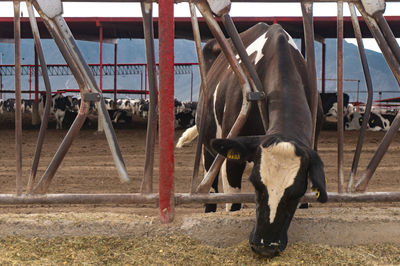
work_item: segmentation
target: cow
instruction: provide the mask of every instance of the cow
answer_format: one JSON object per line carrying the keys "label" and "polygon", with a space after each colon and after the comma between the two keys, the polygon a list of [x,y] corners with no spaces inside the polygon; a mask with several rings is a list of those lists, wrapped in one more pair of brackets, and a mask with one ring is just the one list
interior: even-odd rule
{"label": "cow", "polygon": [[15,111],[14,106],[15,108],[15,100],[14,98],[10,98],[4,101],[4,108],[3,106],[4,111],[9,112],[13,112]]}
{"label": "cow", "polygon": [[4,114],[3,113],[4,102],[3,99],[0,99],[0,114]]}
{"label": "cow", "polygon": [[26,112],[31,113],[33,112],[33,108],[34,100],[32,99],[23,99],[22,101],[23,107],[23,111]]}
{"label": "cow", "polygon": [[139,113],[141,117],[146,118],[148,117],[150,103],[148,99],[140,99],[139,104]]}
{"label": "cow", "polygon": [[[58,93],[54,95],[52,95],[52,101],[49,115],[54,115],[56,119],[56,129],[62,129],[63,127],[63,122],[65,115],[67,111],[72,112],[73,112],[73,104],[72,97],[66,97],[61,94],[62,93]],[[46,96],[42,95],[39,100],[39,109],[38,107],[40,117],[42,120],[46,102]]]}
{"label": "cow", "polygon": [[[328,122],[333,122],[333,123],[337,122],[337,93],[320,93],[320,95],[322,103],[323,111],[325,115],[325,120]],[[349,95],[345,93],[343,95],[343,106],[344,114],[346,117],[348,108],[349,102]]]}
{"label": "cow", "polygon": [[[391,124],[395,117],[395,115],[391,114],[382,114],[378,112],[374,111],[370,112],[370,117],[367,124],[367,129],[370,131],[385,131],[389,130]],[[345,129],[348,130],[360,130],[361,128],[362,123],[364,119],[364,114],[359,112],[355,112],[351,114],[350,115],[348,120],[345,124]]]}
{"label": "cow", "polygon": [[197,102],[188,101],[180,102],[179,101],[175,99],[175,128],[187,128],[192,127],[195,123],[195,118],[197,106]]}
{"label": "cow", "polygon": [[[309,178],[314,188],[318,191],[318,201],[327,202],[327,196],[323,163],[317,152],[312,149],[311,88],[304,59],[292,39],[277,23],[271,26],[260,22],[240,35],[261,81],[266,97],[267,113],[263,114],[269,119],[267,132],[264,131],[259,111],[255,104],[251,107],[249,116],[238,137],[231,139],[225,139],[234,123],[242,106],[242,94],[238,81],[215,40],[209,41],[203,48],[207,72],[208,91],[204,100],[201,96],[197,110],[197,123],[201,118],[203,100],[208,102],[205,120],[206,130],[203,142],[204,146],[203,152],[205,169],[208,171],[217,153],[226,157],[221,169],[224,192],[239,192],[243,173],[247,162],[254,162],[250,177],[256,193],[256,222],[249,239],[250,246],[254,252],[269,257],[276,256],[287,247],[287,231],[300,199],[306,193]],[[178,145],[183,145],[185,141],[194,139],[198,129],[191,127],[182,136],[183,140],[178,141]],[[236,203],[230,206],[231,211],[240,209],[241,205]],[[206,211],[215,211],[216,205],[206,205]],[[213,184],[213,191],[218,192],[218,177]],[[322,106],[319,105],[318,117],[322,119]]]}
{"label": "cow", "polygon": [[191,127],[194,125],[195,121],[195,117],[191,111],[183,110],[185,111],[175,114],[175,128],[182,128],[182,129]]}

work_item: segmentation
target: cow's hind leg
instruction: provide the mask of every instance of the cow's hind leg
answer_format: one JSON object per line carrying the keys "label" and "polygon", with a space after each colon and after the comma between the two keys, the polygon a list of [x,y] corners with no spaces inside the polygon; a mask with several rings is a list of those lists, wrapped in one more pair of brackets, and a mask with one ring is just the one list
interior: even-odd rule
{"label": "cow's hind leg", "polygon": [[[242,177],[244,171],[246,167],[246,163],[239,163],[225,160],[221,168],[222,180],[223,189],[224,193],[240,193],[241,189],[241,185]],[[226,211],[236,211],[241,209],[241,203],[226,203]]]}
{"label": "cow's hind leg", "polygon": [[[207,173],[209,170],[215,158],[212,154],[210,154],[207,150],[203,148],[204,160],[204,166]],[[212,187],[210,190],[210,193],[218,193],[218,175],[217,175],[213,182]],[[206,204],[205,207],[205,212],[215,212],[217,208],[217,204]]]}

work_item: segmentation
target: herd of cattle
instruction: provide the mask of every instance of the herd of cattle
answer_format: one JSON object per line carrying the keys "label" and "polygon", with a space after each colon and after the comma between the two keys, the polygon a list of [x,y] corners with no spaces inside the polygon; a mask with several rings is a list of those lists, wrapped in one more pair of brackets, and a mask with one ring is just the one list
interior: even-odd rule
{"label": "herd of cattle", "polygon": [[[105,98],[106,105],[110,116],[114,124],[123,124],[130,123],[134,116],[143,118],[147,117],[149,105],[149,101],[144,99],[134,99],[126,98],[118,99],[115,105],[111,98]],[[81,101],[80,97],[70,96],[64,96],[60,93],[53,95],[52,100],[51,116],[55,118],[57,129],[69,128],[77,114]],[[182,102],[175,99],[175,128],[187,128],[195,125],[195,115],[197,106],[197,102]],[[387,131],[389,128],[397,113],[397,110],[384,110],[373,106],[368,125],[368,130],[373,131]],[[364,116],[364,109],[362,106],[357,109],[353,104],[349,103],[349,96],[344,93],[344,126],[345,130],[360,130]],[[336,93],[323,93],[321,96],[325,118],[328,123],[337,123],[337,98]],[[11,98],[6,100],[0,99],[0,116],[5,112],[14,112],[15,108],[15,99]],[[33,109],[33,104],[34,100],[22,99],[21,111],[31,113]],[[46,98],[42,96],[39,101],[39,114],[42,118]],[[96,106],[92,103],[89,111],[93,114],[97,114]]]}
{"label": "herd of cattle", "polygon": [[[373,106],[371,112],[369,120],[367,125],[367,129],[371,131],[387,131],[389,128],[398,112],[398,110],[386,109],[382,109],[377,106]],[[363,123],[364,117],[365,107],[363,106],[356,108],[353,104],[349,103],[349,96],[346,94],[344,94],[344,126],[345,130],[357,130],[361,129],[362,121]],[[326,93],[321,95],[322,103],[326,121],[328,122],[337,123],[337,98],[336,93]]]}
{"label": "herd of cattle", "polygon": [[[134,117],[146,119],[149,111],[149,101],[144,99],[138,99],[122,98],[117,100],[115,104],[111,98],[105,98],[105,103],[111,119],[114,124],[124,124],[131,123]],[[52,100],[50,112],[50,117],[54,117],[56,121],[56,129],[64,129],[69,128],[77,115],[81,104],[81,98],[73,96],[65,96],[60,93],[58,93],[52,96]],[[175,99],[175,128],[187,128],[193,126],[195,122],[195,115],[197,104],[197,102],[182,102]],[[9,98],[11,99],[4,100],[0,99],[0,116],[5,112],[15,112],[15,99]],[[33,104],[34,100],[30,100],[22,99],[21,111],[31,113],[33,109]],[[41,96],[39,100],[38,112],[40,117],[42,118],[47,97]],[[91,104],[90,107],[89,113],[93,115],[97,115],[97,109],[95,104]]]}

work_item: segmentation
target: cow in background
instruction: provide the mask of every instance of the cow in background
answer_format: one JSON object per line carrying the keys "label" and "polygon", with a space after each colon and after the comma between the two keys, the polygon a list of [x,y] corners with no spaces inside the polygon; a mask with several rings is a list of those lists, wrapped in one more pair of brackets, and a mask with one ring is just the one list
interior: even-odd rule
{"label": "cow in background", "polygon": [[[367,126],[367,130],[372,131],[388,131],[396,115],[394,114],[386,113],[388,114],[381,113],[377,111],[373,110],[375,111],[371,111],[370,117]],[[345,122],[345,130],[360,130],[361,128],[362,123],[364,119],[364,113],[357,112],[353,112],[353,113],[349,115],[347,120],[349,120]]]}
{"label": "cow in background", "polygon": [[[337,121],[337,93],[320,93],[320,95],[322,103],[323,112],[325,115],[325,119],[327,122],[331,122],[336,123]],[[349,96],[348,94],[344,93],[343,96],[343,104],[344,116],[346,116],[348,112]]]}
{"label": "cow in background", "polygon": [[4,110],[3,111],[4,106],[4,102],[3,99],[0,99],[0,114],[3,114]]}
{"label": "cow in background", "polygon": [[[66,112],[73,112],[73,104],[72,97],[66,97],[61,94],[62,93],[58,93],[54,95],[52,95],[52,100],[51,104],[50,113],[49,115],[54,115],[56,120],[56,129],[62,129],[63,127],[63,122]],[[42,121],[46,102],[46,96],[42,94],[39,100],[39,104],[38,111],[41,119]]]}
{"label": "cow in background", "polygon": [[[247,121],[240,132],[239,137],[232,139],[225,139],[234,123],[242,105],[242,92],[236,77],[215,40],[208,42],[203,49],[204,56],[207,63],[208,94],[205,99],[200,99],[196,119],[201,119],[202,100],[208,101],[205,120],[206,130],[204,138],[204,164],[207,172],[218,153],[227,158],[221,168],[224,193],[240,193],[242,176],[248,162],[254,162],[250,178],[256,192],[256,222],[249,239],[252,250],[259,254],[270,257],[276,256],[285,249],[288,241],[287,231],[300,199],[306,192],[309,178],[319,192],[318,201],[327,202],[323,164],[319,156],[312,148],[311,91],[304,59],[290,36],[277,24],[271,26],[259,23],[240,35],[263,85],[268,111],[265,116],[269,118],[268,131],[264,132],[258,108],[253,104]],[[185,132],[178,144],[193,139],[197,132],[196,128],[192,127]],[[231,211],[241,209],[241,204],[236,203],[227,206]],[[216,211],[216,205],[210,204],[206,206],[206,211]],[[212,191],[218,192],[218,178],[215,178]],[[322,108],[319,108],[319,118],[322,118]]]}

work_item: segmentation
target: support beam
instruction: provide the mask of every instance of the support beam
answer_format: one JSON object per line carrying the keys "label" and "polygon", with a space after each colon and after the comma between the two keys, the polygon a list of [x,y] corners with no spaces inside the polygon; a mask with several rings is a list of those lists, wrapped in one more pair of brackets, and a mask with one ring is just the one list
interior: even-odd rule
{"label": "support beam", "polygon": [[21,101],[21,66],[20,57],[21,53],[20,48],[20,43],[21,39],[20,36],[21,32],[20,21],[20,0],[13,0],[14,14],[14,51],[15,73],[15,132],[16,164],[16,194],[21,196],[22,192],[22,124]]}
{"label": "support beam", "polygon": [[32,125],[39,125],[41,120],[40,121],[39,111],[38,113],[39,97],[39,84],[38,57],[36,48],[34,48],[34,100],[32,114]]}
{"label": "support beam", "polygon": [[117,41],[114,45],[114,87],[113,85],[114,93],[113,91],[114,99],[114,105],[116,105],[117,99],[117,58],[118,46]]}
{"label": "support beam", "polygon": [[343,1],[338,1],[337,6],[337,123],[338,145],[338,156],[337,160],[338,164],[338,192],[343,194],[344,190],[344,177],[343,166],[344,162],[343,158],[344,144],[344,134],[343,102]]}
{"label": "support beam", "polygon": [[[12,205],[49,204],[53,205],[64,204],[149,204],[155,204],[159,201],[158,193],[145,194],[137,193],[130,193],[126,194],[57,194],[35,195],[27,195],[17,196],[13,194],[0,194],[0,205]],[[176,193],[173,200],[176,205],[186,204],[225,203],[232,203],[236,202],[247,203],[255,203],[256,197],[253,193],[227,194],[222,193],[202,194]],[[400,192],[370,192],[366,193],[354,193],[350,194],[346,193],[328,193],[329,203],[372,202],[400,202]],[[301,198],[301,202],[318,202],[314,193],[307,193]]]}
{"label": "support beam", "polygon": [[321,52],[322,52],[321,73],[321,93],[325,93],[326,87],[326,43],[324,42],[321,43],[322,47]]}
{"label": "support beam", "polygon": [[168,223],[172,221],[174,217],[174,202],[173,198],[174,188],[174,103],[174,27],[173,0],[165,0],[159,2],[159,89],[159,98],[161,99],[159,103],[159,112],[160,114],[159,123],[159,203],[161,222]]}

